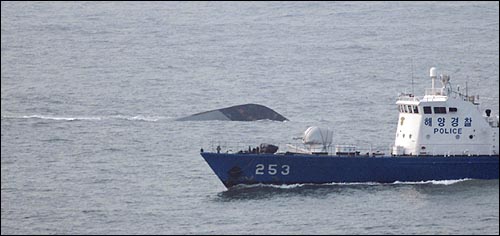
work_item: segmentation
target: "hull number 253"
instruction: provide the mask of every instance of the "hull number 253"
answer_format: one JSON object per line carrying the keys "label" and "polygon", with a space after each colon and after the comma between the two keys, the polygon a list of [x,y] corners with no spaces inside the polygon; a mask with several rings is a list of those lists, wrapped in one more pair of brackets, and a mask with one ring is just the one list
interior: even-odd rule
{"label": "hull number 253", "polygon": [[288,165],[281,165],[281,167],[278,166],[278,164],[271,164],[267,165],[267,169],[266,170],[266,165],[262,164],[257,164],[256,167],[255,174],[258,175],[263,175],[266,173],[270,175],[277,175],[275,174],[288,175],[290,172],[290,166]]}

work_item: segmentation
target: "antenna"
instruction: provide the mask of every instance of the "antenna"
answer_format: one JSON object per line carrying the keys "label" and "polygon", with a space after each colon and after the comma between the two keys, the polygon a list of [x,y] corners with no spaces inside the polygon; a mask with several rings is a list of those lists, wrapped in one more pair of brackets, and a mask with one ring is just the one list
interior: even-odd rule
{"label": "antenna", "polygon": [[414,95],[414,83],[413,68],[413,58],[411,58],[411,71],[412,85],[412,93],[410,94]]}
{"label": "antenna", "polygon": [[[468,98],[468,88],[467,81],[466,79],[465,88],[465,93],[467,100]],[[467,78],[468,80],[468,77]]]}

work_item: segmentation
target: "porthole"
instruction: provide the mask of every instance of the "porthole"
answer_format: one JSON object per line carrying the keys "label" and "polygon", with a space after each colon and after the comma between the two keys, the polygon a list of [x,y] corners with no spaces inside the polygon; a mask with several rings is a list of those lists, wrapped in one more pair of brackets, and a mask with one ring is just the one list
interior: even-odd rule
{"label": "porthole", "polygon": [[412,138],[412,134],[410,134],[409,137],[410,140]]}
{"label": "porthole", "polygon": [[473,135],[469,135],[469,139],[473,139],[474,136]]}
{"label": "porthole", "polygon": [[428,135],[430,134],[426,135],[426,139],[430,139],[430,135]]}
{"label": "porthole", "polygon": [[460,135],[457,135],[455,136],[457,140],[460,139]]}

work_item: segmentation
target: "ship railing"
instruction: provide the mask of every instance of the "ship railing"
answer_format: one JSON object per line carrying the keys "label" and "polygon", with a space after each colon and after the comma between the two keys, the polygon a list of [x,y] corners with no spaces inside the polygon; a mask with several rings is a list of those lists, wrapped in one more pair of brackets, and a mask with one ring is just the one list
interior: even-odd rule
{"label": "ship railing", "polygon": [[[235,154],[236,153],[257,153],[257,147],[260,148],[260,144],[264,143],[273,145],[278,147],[276,154],[289,152],[296,153],[304,153],[303,150],[309,151],[314,154],[321,153],[328,155],[370,156],[375,156],[390,155],[390,153],[382,151],[383,150],[388,149],[383,147],[358,147],[358,145],[348,144],[332,144],[324,147],[316,146],[312,147],[301,142],[294,142],[292,143],[288,142],[284,143],[272,142],[262,142],[258,143],[254,142],[243,142],[221,141],[212,141],[207,145],[202,145],[202,149],[206,152]],[[338,151],[342,152],[346,147],[355,149],[349,149],[348,153],[338,153]]]}
{"label": "ship railing", "polygon": [[473,103],[473,104],[477,105],[480,103],[476,100],[479,100],[479,96],[470,95],[462,93],[459,91],[455,91],[450,88],[452,87],[446,87],[444,88],[429,88],[425,89],[425,95],[428,96],[450,96],[456,98],[458,97],[463,100],[466,101]]}
{"label": "ship railing", "polygon": [[342,155],[343,156],[362,156],[366,157],[370,156],[380,156],[389,155],[387,152],[381,151],[387,149],[386,147],[360,147],[354,144],[332,144],[325,147],[317,146],[312,147],[308,145],[301,143],[287,143],[287,151],[292,152],[300,153],[305,150],[311,152],[312,154],[317,153],[327,153],[327,155],[334,156]]}
{"label": "ship railing", "polygon": [[[459,97],[461,99],[465,101],[468,101],[474,104],[480,104],[476,101],[480,98],[477,96],[464,94],[460,92],[454,91],[448,88],[427,88],[425,91],[425,95],[428,96],[452,96],[455,98]],[[418,102],[424,98],[423,96],[415,96],[412,94],[405,93],[401,93],[398,98],[398,101],[414,101]]]}
{"label": "ship railing", "polygon": [[[219,142],[212,142],[207,145],[202,145],[204,152],[236,154],[237,153],[263,153],[261,152],[257,152],[257,147],[260,148],[260,144],[264,143],[271,144],[278,147],[278,151],[274,154],[285,154],[286,152],[297,153],[304,153],[303,150],[312,150],[311,154],[321,154],[321,156],[340,156],[338,155],[347,156],[368,157],[393,156],[393,149],[391,147],[387,148],[381,146],[375,147],[367,147],[349,144],[334,144],[326,146],[326,149],[316,148],[312,149],[300,142],[292,143],[288,142],[284,143],[270,142],[253,143],[249,145],[249,142],[239,142],[221,141]],[[497,155],[499,154],[492,150],[488,153],[480,153],[471,148],[460,153],[450,150],[446,152],[441,151],[438,153],[434,150],[428,150],[424,152],[409,154],[397,154],[404,156],[419,156],[423,157],[430,156],[441,156],[450,157],[467,155],[468,156]],[[342,149],[336,149],[343,147],[354,147],[354,150],[350,149],[349,151],[342,151]],[[485,151],[489,145],[485,144]]]}
{"label": "ship railing", "polygon": [[411,94],[403,94],[398,97],[398,101],[417,101],[417,102],[421,100],[424,97],[420,97],[414,96]]}
{"label": "ship railing", "polygon": [[[467,156],[471,157],[488,155],[490,156],[499,154],[495,150],[491,149],[491,144],[469,144],[463,146],[469,146],[470,148],[466,148],[462,151],[452,150],[446,150],[446,151],[441,148],[435,148],[428,150],[418,152],[414,153],[405,153],[402,146],[398,146],[392,145],[391,147],[391,151],[390,155],[397,156],[406,156],[429,157],[437,156],[441,157],[444,156],[444,157]],[[434,144],[437,146],[445,146],[443,145],[449,146],[446,144]],[[474,149],[481,145],[480,151]],[[397,150],[398,148],[402,148],[401,150]],[[396,153],[393,152],[396,151]]]}
{"label": "ship railing", "polygon": [[445,92],[444,88],[426,88],[425,91],[425,95],[428,96],[444,96],[446,95]]}
{"label": "ship railing", "polygon": [[278,147],[278,152],[286,145],[284,144],[273,142],[257,142],[253,141],[249,142],[241,141],[242,142],[236,141],[237,142],[231,141],[212,141],[208,144],[201,144],[204,151],[210,152],[231,153],[229,154],[236,153],[252,153],[257,152],[258,147],[260,150],[260,145],[265,143],[266,144],[270,144]]}
{"label": "ship railing", "polygon": [[472,95],[463,94],[463,93],[455,91],[449,91],[449,96],[453,96],[455,98],[459,97],[461,99],[465,101],[466,101],[470,102],[474,104],[478,104],[480,103],[476,100],[479,100],[479,96],[477,94],[476,96]]}

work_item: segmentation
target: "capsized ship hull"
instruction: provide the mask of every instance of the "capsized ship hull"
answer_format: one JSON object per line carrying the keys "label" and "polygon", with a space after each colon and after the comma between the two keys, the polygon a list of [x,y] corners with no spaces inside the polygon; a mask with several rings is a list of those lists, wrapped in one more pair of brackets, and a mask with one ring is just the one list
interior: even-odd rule
{"label": "capsized ship hull", "polygon": [[358,183],[369,182],[390,183],[398,181],[403,182],[414,182],[436,180],[481,179],[499,179],[499,155],[461,156],[389,156],[379,157],[308,155],[245,154],[200,153],[215,173],[227,188],[240,184],[295,184],[312,183],[316,184],[331,183]]}

